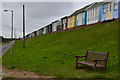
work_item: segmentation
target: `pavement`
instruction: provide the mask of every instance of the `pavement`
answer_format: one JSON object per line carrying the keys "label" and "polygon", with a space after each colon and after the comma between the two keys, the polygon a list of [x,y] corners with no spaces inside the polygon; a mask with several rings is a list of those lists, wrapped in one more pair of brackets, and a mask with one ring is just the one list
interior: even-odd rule
{"label": "pavement", "polygon": [[0,48],[0,56],[3,56],[11,47],[13,43],[8,43],[10,44],[1,45]]}
{"label": "pavement", "polygon": [[[1,45],[0,46],[0,62],[1,63],[1,59],[4,54],[9,50],[14,43],[14,41],[12,42],[7,44]],[[2,66],[0,63],[0,76],[0,80],[2,79],[2,74],[3,76],[2,71]]]}

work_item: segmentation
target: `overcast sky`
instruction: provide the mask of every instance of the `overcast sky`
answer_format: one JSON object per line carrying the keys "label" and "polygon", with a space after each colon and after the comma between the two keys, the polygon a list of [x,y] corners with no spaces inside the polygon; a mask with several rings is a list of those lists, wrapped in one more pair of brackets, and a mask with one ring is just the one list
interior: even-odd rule
{"label": "overcast sky", "polygon": [[[88,4],[93,3],[91,2],[23,2],[25,3],[21,2],[2,2],[2,10],[6,9],[13,10],[14,12],[14,29],[16,29],[16,36],[18,37],[22,37],[22,7],[23,3],[25,5],[26,13],[26,34],[30,33],[43,27],[49,24],[54,21],[72,13],[76,10],[81,9],[79,8],[83,7]],[[1,35],[8,38],[9,38],[11,34],[11,12],[2,12],[2,29],[1,28],[0,26],[0,31],[2,30],[2,33],[0,33],[0,37]]]}

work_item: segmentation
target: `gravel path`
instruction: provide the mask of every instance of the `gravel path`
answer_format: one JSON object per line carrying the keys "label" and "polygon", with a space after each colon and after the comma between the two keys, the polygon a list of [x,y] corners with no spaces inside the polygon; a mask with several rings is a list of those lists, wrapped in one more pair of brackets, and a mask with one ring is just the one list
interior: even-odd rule
{"label": "gravel path", "polygon": [[23,71],[16,69],[11,69],[11,70],[4,67],[3,66],[2,71],[3,75],[2,73],[3,77],[7,76],[17,78],[55,78],[52,76],[42,76],[37,74],[33,72]]}

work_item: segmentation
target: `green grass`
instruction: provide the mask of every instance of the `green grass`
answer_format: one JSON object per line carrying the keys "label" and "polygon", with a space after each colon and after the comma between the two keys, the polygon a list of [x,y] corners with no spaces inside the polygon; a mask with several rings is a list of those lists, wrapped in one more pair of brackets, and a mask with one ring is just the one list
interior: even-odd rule
{"label": "green grass", "polygon": [[0,47],[2,44],[3,43],[0,43]]}
{"label": "green grass", "polygon": [[[114,78],[118,77],[118,20],[115,21],[106,23],[105,23],[94,25],[90,27],[86,27],[69,31],[62,32],[58,32],[53,34],[49,34],[35,37],[34,38],[30,38],[26,40],[26,48],[22,48],[22,41],[17,41],[15,45],[14,46],[13,55],[10,55],[10,51],[7,52],[3,57],[3,65],[10,69],[10,68],[14,68],[13,67],[18,69],[36,72],[41,75],[50,76],[54,76],[58,78]],[[84,55],[86,50],[101,52],[110,52],[109,59],[106,72],[104,73],[98,70],[99,71],[93,72],[95,71],[91,68],[89,68],[85,67],[84,69],[75,69],[75,60],[74,56],[79,55]]]}

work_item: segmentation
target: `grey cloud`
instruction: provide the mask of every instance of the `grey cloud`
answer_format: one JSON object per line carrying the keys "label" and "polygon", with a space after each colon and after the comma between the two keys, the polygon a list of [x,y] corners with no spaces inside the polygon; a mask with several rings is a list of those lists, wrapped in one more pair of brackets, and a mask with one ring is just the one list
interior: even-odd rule
{"label": "grey cloud", "polygon": [[[41,28],[45,26],[58,19],[67,15],[69,15],[74,12],[74,11],[80,7],[84,6],[85,5],[89,3],[76,3],[78,4],[71,2],[23,2],[25,3],[21,2],[5,2],[3,3],[2,4],[3,9],[7,9],[14,10],[14,27],[16,30],[17,37],[22,37],[22,7],[23,3],[25,5],[26,13],[26,34],[30,33],[31,32]],[[3,26],[2,24],[3,29],[2,30],[3,34],[1,34],[5,37],[10,37],[8,33],[7,34],[7,30],[9,32],[10,27],[11,23],[11,17],[10,13],[3,13],[2,18],[3,18],[2,20]]]}

